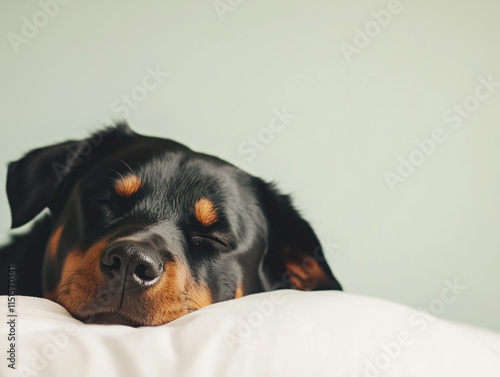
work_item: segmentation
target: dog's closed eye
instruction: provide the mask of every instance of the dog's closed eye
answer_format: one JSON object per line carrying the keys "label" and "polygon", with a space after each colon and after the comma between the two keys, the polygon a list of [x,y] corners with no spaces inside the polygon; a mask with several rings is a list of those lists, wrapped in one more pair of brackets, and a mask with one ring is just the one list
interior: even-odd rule
{"label": "dog's closed eye", "polygon": [[201,235],[203,234],[194,234],[191,239],[191,241],[195,247],[201,248],[205,247],[209,247],[221,251],[227,251],[231,250],[234,246],[230,239],[217,234]]}

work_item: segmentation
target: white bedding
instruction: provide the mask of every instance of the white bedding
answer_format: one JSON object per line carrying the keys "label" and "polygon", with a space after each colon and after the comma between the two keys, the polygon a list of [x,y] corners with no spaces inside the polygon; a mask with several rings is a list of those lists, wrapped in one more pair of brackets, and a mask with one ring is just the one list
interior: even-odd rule
{"label": "white bedding", "polygon": [[8,352],[7,296],[0,296],[1,319],[0,346],[2,352],[0,376],[30,375],[55,377],[60,376],[124,377],[129,376],[244,376],[359,377],[363,376],[410,377],[500,377],[500,334],[448,322],[416,312],[412,309],[386,301],[339,292],[302,292],[288,290],[258,294],[209,306],[160,327],[138,328],[115,326],[85,325],[74,319],[59,305],[47,300],[29,297],[16,297],[16,370],[10,369],[5,356]]}

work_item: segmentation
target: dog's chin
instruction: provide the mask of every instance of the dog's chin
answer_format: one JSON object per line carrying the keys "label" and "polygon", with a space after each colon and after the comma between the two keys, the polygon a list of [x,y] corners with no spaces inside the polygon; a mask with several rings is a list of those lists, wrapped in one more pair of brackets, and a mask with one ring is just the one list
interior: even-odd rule
{"label": "dog's chin", "polygon": [[125,314],[118,312],[112,312],[110,313],[99,313],[88,316],[84,318],[78,318],[83,322],[87,324],[112,325],[121,325],[133,327],[150,326],[152,325],[130,317]]}

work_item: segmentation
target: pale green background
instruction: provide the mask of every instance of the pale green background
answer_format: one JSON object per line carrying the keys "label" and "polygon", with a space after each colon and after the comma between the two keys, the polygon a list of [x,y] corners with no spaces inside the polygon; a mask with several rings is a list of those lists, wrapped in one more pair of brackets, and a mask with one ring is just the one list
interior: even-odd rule
{"label": "pale green background", "polygon": [[[16,54],[8,39],[8,32],[20,34],[24,16],[30,20],[40,7],[37,2],[0,0],[0,70],[1,178],[3,186],[7,163],[30,149],[70,138],[79,138],[98,128],[102,118],[120,116],[111,110],[111,103],[143,81],[147,65],[171,73],[127,118],[137,132],[173,138],[201,151],[217,155],[254,174],[278,182],[283,191],[293,193],[297,204],[323,241],[333,244],[329,258],[336,274],[348,292],[385,298],[420,309],[439,298],[447,280],[457,280],[468,288],[447,307],[441,317],[500,330],[500,88],[454,131],[443,120],[444,111],[475,92],[478,76],[500,78],[500,1],[401,1],[402,10],[349,64],[339,48],[342,42],[353,43],[355,26],[362,28],[373,18],[370,12],[387,8],[387,1],[283,1],[245,0],[219,18],[212,1],[70,1]],[[449,139],[392,193],[385,180],[383,172],[396,170],[399,155],[408,156],[415,147],[414,140],[428,138],[436,127],[444,128]],[[274,109],[285,107],[297,117],[251,161],[237,151],[240,143],[269,125]],[[6,197],[0,196],[0,227],[5,235],[11,222]]]}

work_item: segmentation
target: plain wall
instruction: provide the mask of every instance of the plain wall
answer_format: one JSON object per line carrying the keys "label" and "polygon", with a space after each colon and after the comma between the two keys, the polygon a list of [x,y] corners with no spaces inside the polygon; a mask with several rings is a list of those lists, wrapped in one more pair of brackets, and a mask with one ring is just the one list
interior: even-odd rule
{"label": "plain wall", "polygon": [[[150,1],[70,1],[64,5],[48,8],[52,15],[44,18],[41,3],[0,0],[0,95],[1,153],[0,180],[5,185],[6,165],[30,149],[73,138],[82,138],[101,127],[104,118],[122,118],[125,114],[120,98],[140,86],[151,68],[169,73],[128,114],[127,119],[136,132],[175,139],[194,149],[219,156],[256,175],[275,181],[284,192],[293,194],[296,203],[324,243],[333,270],[348,292],[380,297],[417,308],[429,308],[441,317],[500,330],[500,86],[480,84],[482,80],[500,81],[500,2],[494,1],[300,1],[296,0]],[[278,132],[262,131],[282,109],[295,116]],[[0,194],[0,228],[6,236],[11,222],[6,194]],[[385,175],[396,176],[402,158],[408,158],[421,165],[403,171],[392,191]],[[415,140],[427,139],[440,135],[428,156],[420,153]],[[263,146],[250,161],[248,137],[256,137]],[[24,16],[42,26],[34,31],[25,26]],[[453,293],[445,289],[454,282],[464,287]],[[462,115],[455,114],[454,106],[466,101]],[[17,46],[10,40],[32,34]],[[364,29],[373,36],[359,36]]]}

